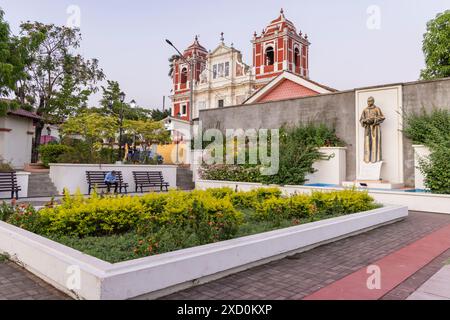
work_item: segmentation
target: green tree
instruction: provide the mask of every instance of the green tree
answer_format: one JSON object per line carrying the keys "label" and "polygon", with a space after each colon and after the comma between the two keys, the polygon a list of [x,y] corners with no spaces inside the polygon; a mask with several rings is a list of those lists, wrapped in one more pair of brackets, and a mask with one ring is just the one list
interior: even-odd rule
{"label": "green tree", "polygon": [[26,67],[29,77],[18,90],[32,102],[38,115],[43,119],[36,124],[36,131],[33,149],[33,161],[37,161],[41,134],[45,123],[60,123],[69,115],[84,105],[88,95],[97,90],[96,83],[104,79],[104,72],[99,68],[97,59],[86,60],[80,55],[75,53],[81,42],[81,36],[79,29],[36,22],[32,23],[28,22],[21,25],[21,34],[24,39],[29,39],[27,43],[34,43],[33,39],[40,39],[39,45],[30,54],[30,64]]}
{"label": "green tree", "polygon": [[159,109],[155,109],[151,111],[151,118],[155,121],[160,121],[165,119],[171,115],[171,110],[165,110],[163,111]]}
{"label": "green tree", "polygon": [[103,95],[100,102],[101,108],[95,110],[104,115],[112,116],[118,119],[123,112],[123,119],[134,120],[146,120],[151,118],[151,110],[136,106],[132,107],[130,104],[125,102],[123,104],[120,100],[121,89],[119,83],[116,81],[107,80],[107,87],[102,86]]}
{"label": "green tree", "polygon": [[0,9],[0,116],[5,115],[8,110],[17,108],[20,104],[16,101],[6,100],[1,99],[8,96],[13,92],[17,92],[17,84],[27,78],[27,75],[25,71],[25,67],[29,60],[28,52],[33,42],[22,39],[11,35],[9,25],[4,19],[4,12]]}
{"label": "green tree", "polygon": [[445,12],[438,14],[436,18],[428,22],[427,27],[427,32],[424,36],[423,47],[423,51],[425,55],[426,67],[421,73],[421,78],[426,80],[431,79],[450,77],[450,10],[446,10]]}
{"label": "green tree", "polygon": [[76,139],[80,139],[86,143],[90,152],[90,159],[95,159],[95,153],[100,152],[104,145],[108,144],[112,150],[114,144],[116,135],[118,130],[117,123],[114,118],[107,116],[103,116],[93,112],[82,112],[77,115],[68,119],[60,128],[64,138],[71,137]]}
{"label": "green tree", "polygon": [[170,142],[170,133],[164,127],[163,123],[159,121],[153,121],[149,120],[145,121],[139,120],[126,120],[124,123],[124,129],[128,135],[137,137],[139,141],[147,146],[154,144],[162,144]]}

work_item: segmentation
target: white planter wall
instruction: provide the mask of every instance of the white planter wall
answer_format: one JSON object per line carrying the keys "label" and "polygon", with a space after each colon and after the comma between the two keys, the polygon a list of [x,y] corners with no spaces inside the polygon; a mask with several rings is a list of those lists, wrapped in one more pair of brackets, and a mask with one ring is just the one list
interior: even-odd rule
{"label": "white planter wall", "polygon": [[431,153],[428,147],[421,145],[413,145],[414,152],[415,180],[415,188],[418,189],[426,189],[424,182],[425,178],[420,169],[419,168],[420,161],[423,159],[425,160]]}
{"label": "white planter wall", "polygon": [[50,164],[50,178],[60,194],[63,192],[64,188],[67,188],[71,193],[75,193],[79,189],[82,194],[88,194],[88,186],[86,180],[86,171],[121,171],[125,182],[129,184],[128,192],[135,192],[135,185],[132,171],[161,171],[164,177],[165,181],[169,183],[171,188],[175,188],[177,184],[176,178],[177,168],[176,166],[166,165],[150,166],[152,165],[107,165],[73,164]]}
{"label": "white planter wall", "polygon": [[[387,223],[391,223],[408,216],[407,207],[391,206],[379,209],[306,224],[293,227],[206,245],[115,264],[107,263],[24,230],[0,221],[0,253],[7,253],[14,260],[36,275],[75,298],[102,300],[140,298],[154,298],[194,285],[211,277],[219,278],[264,263],[291,255],[340,238],[360,233]],[[79,285],[69,288],[67,284],[78,284],[72,280],[79,280]]]}
{"label": "white planter wall", "polygon": [[[21,188],[22,189],[19,193],[19,198],[24,198],[28,197],[28,184],[30,173],[26,172],[16,172],[17,180],[18,184]],[[12,193],[8,192],[0,192],[0,199],[10,199]]]}
{"label": "white planter wall", "polygon": [[313,168],[317,170],[314,174],[307,175],[308,183],[321,183],[328,184],[341,185],[346,178],[346,148],[338,147],[320,148],[320,152],[331,158],[328,160],[322,160],[314,163]]}

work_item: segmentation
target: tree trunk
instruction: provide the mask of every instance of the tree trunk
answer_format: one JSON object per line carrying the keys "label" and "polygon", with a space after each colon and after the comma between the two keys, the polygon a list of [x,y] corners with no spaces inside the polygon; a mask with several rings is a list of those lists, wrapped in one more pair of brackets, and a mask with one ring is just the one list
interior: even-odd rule
{"label": "tree trunk", "polygon": [[34,142],[32,148],[32,160],[31,158],[32,163],[37,163],[39,159],[39,153],[38,149],[40,145],[40,143],[42,132],[43,129],[45,124],[44,123],[42,120],[40,120],[36,122],[35,127],[35,137]]}

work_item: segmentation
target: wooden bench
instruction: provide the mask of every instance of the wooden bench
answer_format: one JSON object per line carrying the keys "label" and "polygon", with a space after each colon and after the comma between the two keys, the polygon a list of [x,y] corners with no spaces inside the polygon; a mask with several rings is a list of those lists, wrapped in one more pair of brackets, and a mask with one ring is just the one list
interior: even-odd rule
{"label": "wooden bench", "polygon": [[15,199],[19,199],[19,191],[21,191],[21,187],[18,185],[17,181],[17,177],[15,172],[0,172],[0,192],[11,192],[11,199],[13,199],[15,194]]}
{"label": "wooden bench", "polygon": [[134,179],[136,187],[136,194],[140,188],[142,194],[145,188],[159,187],[162,193],[164,187],[166,192],[168,191],[169,183],[164,181],[163,173],[159,171],[146,171],[142,172],[133,172]]}
{"label": "wooden bench", "polygon": [[[90,195],[92,190],[97,189],[108,189],[108,185],[105,182],[105,178],[109,171],[86,171],[86,177],[88,185],[88,194]],[[122,190],[123,189],[125,190],[125,194],[128,193],[127,189],[129,185],[123,181],[122,171],[115,171],[116,175],[116,180],[118,184],[118,189],[119,193],[123,193]],[[114,186],[109,187],[114,189]]]}

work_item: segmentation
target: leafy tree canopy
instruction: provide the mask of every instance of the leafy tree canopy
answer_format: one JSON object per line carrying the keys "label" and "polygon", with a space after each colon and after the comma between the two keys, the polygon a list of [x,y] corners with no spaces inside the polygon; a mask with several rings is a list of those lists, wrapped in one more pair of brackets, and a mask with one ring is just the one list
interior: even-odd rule
{"label": "leafy tree canopy", "polygon": [[450,10],[446,10],[445,12],[438,14],[436,18],[428,22],[427,27],[427,32],[424,36],[423,47],[423,51],[425,55],[426,67],[421,73],[421,78],[426,80],[439,78],[450,77]]}

